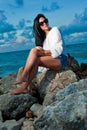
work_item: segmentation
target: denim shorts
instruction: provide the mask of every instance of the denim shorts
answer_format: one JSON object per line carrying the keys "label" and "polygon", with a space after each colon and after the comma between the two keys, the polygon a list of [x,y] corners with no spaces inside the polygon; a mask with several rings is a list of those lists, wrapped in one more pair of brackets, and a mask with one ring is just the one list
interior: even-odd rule
{"label": "denim shorts", "polygon": [[68,61],[68,57],[66,55],[62,54],[59,56],[58,55],[58,59],[59,59],[61,63],[62,69],[65,69],[67,67]]}

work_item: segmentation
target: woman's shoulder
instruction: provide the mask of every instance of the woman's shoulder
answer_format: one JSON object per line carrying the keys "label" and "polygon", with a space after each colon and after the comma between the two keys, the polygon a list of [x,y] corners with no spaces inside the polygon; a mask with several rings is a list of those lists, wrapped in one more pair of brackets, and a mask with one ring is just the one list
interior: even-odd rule
{"label": "woman's shoulder", "polygon": [[55,26],[53,27],[52,27],[48,35],[49,36],[53,35],[56,34],[54,35],[59,34],[59,31],[57,27]]}
{"label": "woman's shoulder", "polygon": [[52,27],[51,31],[53,32],[57,31],[55,32],[59,32],[59,31],[58,27],[54,26],[55,27]]}

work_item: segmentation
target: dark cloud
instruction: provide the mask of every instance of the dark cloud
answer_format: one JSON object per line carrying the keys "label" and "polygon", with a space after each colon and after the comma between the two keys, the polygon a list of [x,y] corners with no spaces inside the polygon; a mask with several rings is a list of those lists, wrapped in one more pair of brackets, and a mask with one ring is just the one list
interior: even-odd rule
{"label": "dark cloud", "polygon": [[6,22],[0,22],[0,33],[1,33],[9,32],[15,30],[13,25]]}
{"label": "dark cloud", "polygon": [[61,26],[60,28],[64,35],[69,35],[70,34],[83,32],[87,32],[87,24],[71,24],[67,26]]}
{"label": "dark cloud", "polygon": [[61,26],[60,28],[64,35],[69,35],[70,34],[83,32],[87,32],[87,9],[86,7],[83,13],[78,15],[79,14],[75,14],[74,21],[73,19],[72,23],[67,26]]}
{"label": "dark cloud", "polygon": [[48,12],[55,11],[59,9],[60,9],[60,7],[57,2],[53,2],[50,6],[51,7],[43,6],[42,9],[43,12]]}
{"label": "dark cloud", "polygon": [[0,10],[0,33],[9,32],[15,30],[13,25],[8,23],[6,20],[7,20],[6,16],[4,15],[4,11]]}

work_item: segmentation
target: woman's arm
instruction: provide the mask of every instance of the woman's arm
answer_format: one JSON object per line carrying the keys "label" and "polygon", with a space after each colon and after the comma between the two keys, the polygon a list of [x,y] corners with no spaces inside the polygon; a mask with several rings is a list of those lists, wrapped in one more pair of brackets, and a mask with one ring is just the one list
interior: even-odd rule
{"label": "woman's arm", "polygon": [[51,51],[49,50],[44,50],[42,47],[38,46],[36,48],[38,51],[38,56],[50,56],[51,55]]}

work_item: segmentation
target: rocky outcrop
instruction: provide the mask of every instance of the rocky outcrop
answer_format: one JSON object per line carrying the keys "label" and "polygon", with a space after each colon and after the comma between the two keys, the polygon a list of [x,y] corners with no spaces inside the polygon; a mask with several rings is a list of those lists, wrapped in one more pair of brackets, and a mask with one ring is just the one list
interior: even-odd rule
{"label": "rocky outcrop", "polygon": [[75,71],[75,73],[80,81],[80,79],[84,79],[87,78],[87,63],[82,63],[79,65],[77,60],[72,56],[69,54],[68,55],[68,69],[71,69],[74,73]]}
{"label": "rocky outcrop", "polygon": [[61,72],[51,71],[53,70],[49,70],[44,72],[38,76],[36,82],[37,80],[37,85],[39,86],[38,88],[40,95],[40,96],[43,101],[43,105],[46,106],[52,103],[53,102],[53,98],[56,93],[62,89],[64,89],[68,85],[78,80],[77,79],[77,78],[74,72],[70,70],[65,71]]}
{"label": "rocky outcrop", "polygon": [[[0,109],[2,112],[3,120],[14,119],[18,120],[19,119],[23,117],[25,117],[26,111],[30,109],[30,108],[33,104],[38,102],[36,98],[29,94],[25,94],[15,95],[11,96],[10,94],[5,94],[0,97],[1,102],[0,100],[1,106],[0,104]],[[4,105],[3,103],[4,101]]]}
{"label": "rocky outcrop", "polygon": [[34,122],[34,126],[35,130],[52,130],[56,129],[55,130],[86,130],[87,128],[87,78],[86,80],[82,80],[77,83],[77,82],[70,85],[64,89],[58,92],[55,96],[53,103],[52,103],[48,106],[44,108],[43,114]]}
{"label": "rocky outcrop", "polygon": [[[87,64],[82,63],[80,66],[76,60],[75,60],[73,56],[69,55],[68,54],[69,59],[68,66],[69,67],[62,71],[57,71],[49,70],[37,75],[32,82],[29,87],[30,89],[29,94],[25,94],[11,95],[8,93],[10,89],[15,89],[13,88],[20,87],[13,84],[17,76],[17,74],[13,74],[1,79],[0,80],[0,130],[6,129],[7,130],[14,130],[12,129],[21,130],[50,130],[80,130],[86,130],[87,128],[87,99],[87,70]],[[21,68],[18,74],[22,71],[22,68]]]}

